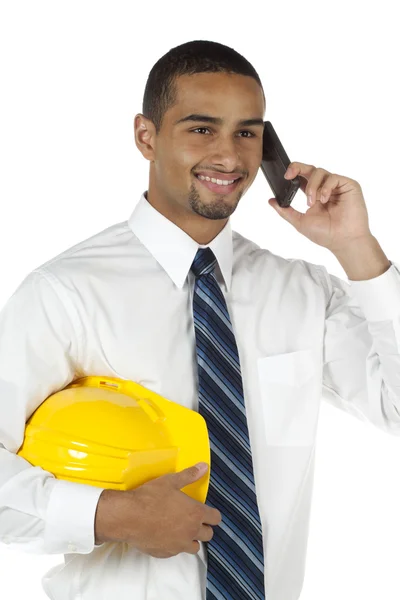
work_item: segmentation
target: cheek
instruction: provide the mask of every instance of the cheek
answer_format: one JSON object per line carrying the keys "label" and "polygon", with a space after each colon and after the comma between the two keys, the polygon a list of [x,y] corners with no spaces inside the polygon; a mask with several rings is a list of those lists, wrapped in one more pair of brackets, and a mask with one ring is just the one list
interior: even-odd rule
{"label": "cheek", "polygon": [[193,170],[204,164],[204,153],[200,153],[199,148],[195,149],[187,145],[181,147],[172,149],[167,159],[169,167],[170,176],[176,180],[181,179],[185,179],[193,174]]}
{"label": "cheek", "polygon": [[258,173],[258,169],[256,167],[256,170],[252,176],[250,174],[245,183],[245,189],[247,190],[253,183]]}

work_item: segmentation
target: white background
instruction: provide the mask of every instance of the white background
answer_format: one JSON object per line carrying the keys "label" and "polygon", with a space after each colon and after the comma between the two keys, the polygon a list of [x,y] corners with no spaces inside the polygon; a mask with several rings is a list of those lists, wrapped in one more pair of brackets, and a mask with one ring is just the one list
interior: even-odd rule
{"label": "white background", "polygon": [[[142,111],[142,99],[147,76],[154,63],[172,47],[194,39],[214,40],[234,48],[251,62],[262,79],[267,101],[266,120],[271,120],[292,161],[302,161],[358,180],[363,188],[372,231],[390,260],[400,261],[399,230],[398,142],[400,133],[398,72],[399,44],[395,2],[382,0],[378,3],[336,1],[206,3],[98,1],[9,1],[0,4],[0,172],[0,262],[1,266],[0,307],[30,271],[66,249],[117,222],[127,220],[148,183],[148,164],[134,145],[133,117]],[[400,592],[399,564],[400,516],[400,447],[398,438],[386,434],[324,403],[321,412],[306,578],[301,600],[399,599]],[[261,171],[231,218],[233,229],[275,253],[325,265],[330,273],[347,278],[333,254],[302,236],[267,203],[272,194]],[[46,570],[63,561],[63,555],[39,556],[16,553],[0,543],[0,595],[8,599],[46,600],[39,581]],[[292,206],[305,213],[306,199],[300,190]]]}

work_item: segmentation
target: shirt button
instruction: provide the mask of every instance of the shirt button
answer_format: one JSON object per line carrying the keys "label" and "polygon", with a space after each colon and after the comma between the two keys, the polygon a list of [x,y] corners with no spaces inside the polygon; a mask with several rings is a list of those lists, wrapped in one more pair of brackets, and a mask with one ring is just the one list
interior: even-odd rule
{"label": "shirt button", "polygon": [[74,544],[70,543],[68,545],[68,550],[72,551],[70,552],[75,552],[77,551],[77,547]]}

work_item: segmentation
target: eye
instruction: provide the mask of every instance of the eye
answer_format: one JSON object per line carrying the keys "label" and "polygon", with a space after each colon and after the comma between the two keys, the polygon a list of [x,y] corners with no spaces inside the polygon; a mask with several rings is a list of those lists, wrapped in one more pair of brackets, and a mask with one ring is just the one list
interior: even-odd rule
{"label": "eye", "polygon": [[190,130],[194,132],[201,130],[205,130],[207,129],[208,131],[208,128],[203,127],[199,127],[193,130]]}
{"label": "eye", "polygon": [[[256,137],[256,135],[254,133],[247,130],[243,130],[245,131],[241,131],[240,133],[247,133],[251,135],[245,137]],[[201,130],[206,130],[210,131],[209,128],[203,127],[198,127],[198,128],[191,130],[191,132],[195,132]]]}

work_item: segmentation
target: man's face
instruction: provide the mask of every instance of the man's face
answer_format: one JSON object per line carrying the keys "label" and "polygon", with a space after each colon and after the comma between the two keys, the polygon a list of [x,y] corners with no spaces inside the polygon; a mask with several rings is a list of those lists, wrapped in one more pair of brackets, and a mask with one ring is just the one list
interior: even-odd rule
{"label": "man's face", "polygon": [[[198,73],[200,74],[180,76],[176,81],[178,94],[177,103],[165,113],[159,135],[151,137],[152,152],[151,156],[149,196],[172,217],[185,219],[197,215],[203,219],[219,220],[228,218],[234,211],[239,201],[255,179],[261,162],[264,107],[264,100],[261,88],[253,77],[223,73]],[[215,179],[234,179],[241,177],[238,182],[226,188],[221,188],[215,184],[200,181],[196,175],[202,172]],[[222,123],[212,123],[197,119],[178,122],[190,115],[201,115],[221,119]],[[240,125],[240,120],[258,119],[260,124]]]}

